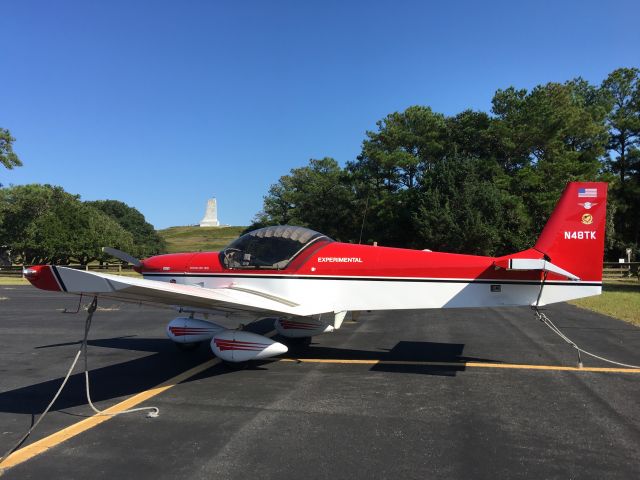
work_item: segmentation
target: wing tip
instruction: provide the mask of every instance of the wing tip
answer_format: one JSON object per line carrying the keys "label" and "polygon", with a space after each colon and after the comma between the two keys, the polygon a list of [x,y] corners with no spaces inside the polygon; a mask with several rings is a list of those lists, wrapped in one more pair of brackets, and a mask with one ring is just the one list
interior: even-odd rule
{"label": "wing tip", "polygon": [[23,269],[23,276],[35,287],[43,290],[52,291],[66,291],[64,284],[55,270],[55,266],[45,265],[36,265]]}

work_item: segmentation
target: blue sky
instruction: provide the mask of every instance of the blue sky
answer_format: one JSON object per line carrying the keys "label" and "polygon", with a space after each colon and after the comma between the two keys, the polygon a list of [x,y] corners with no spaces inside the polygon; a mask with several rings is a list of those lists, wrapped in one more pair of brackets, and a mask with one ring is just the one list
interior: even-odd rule
{"label": "blue sky", "polygon": [[427,2],[268,1],[3,1],[0,33],[0,126],[11,130],[24,167],[0,171],[1,184],[52,183],[86,199],[119,199],[139,209],[156,228],[197,223],[203,215],[208,196],[217,196],[221,222],[246,226],[261,207],[267,188],[292,168],[305,165],[310,158],[333,157],[343,164],[357,156],[366,131],[387,114],[418,104],[451,115],[468,108],[488,111],[494,90],[513,85],[520,88],[581,76],[597,84],[611,71],[622,66],[640,66],[640,3],[634,1]]}

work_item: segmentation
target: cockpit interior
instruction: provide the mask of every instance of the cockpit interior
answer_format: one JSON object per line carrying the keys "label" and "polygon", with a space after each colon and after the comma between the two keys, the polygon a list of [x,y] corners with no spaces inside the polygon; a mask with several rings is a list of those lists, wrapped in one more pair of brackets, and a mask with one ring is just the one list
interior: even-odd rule
{"label": "cockpit interior", "polygon": [[263,269],[284,270],[297,257],[313,245],[318,246],[335,241],[325,235],[304,227],[283,225],[285,226],[270,226],[249,232],[235,240],[220,252],[220,260],[223,266],[228,269]]}

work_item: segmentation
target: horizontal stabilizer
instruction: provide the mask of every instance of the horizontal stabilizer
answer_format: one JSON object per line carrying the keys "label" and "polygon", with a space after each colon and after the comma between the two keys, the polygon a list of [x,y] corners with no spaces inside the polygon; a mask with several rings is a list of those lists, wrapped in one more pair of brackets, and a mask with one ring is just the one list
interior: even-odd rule
{"label": "horizontal stabilizer", "polygon": [[508,270],[536,270],[550,272],[564,276],[573,281],[579,281],[580,278],[550,262],[543,259],[513,258],[505,258],[507,259],[502,259],[495,262],[495,266]]}

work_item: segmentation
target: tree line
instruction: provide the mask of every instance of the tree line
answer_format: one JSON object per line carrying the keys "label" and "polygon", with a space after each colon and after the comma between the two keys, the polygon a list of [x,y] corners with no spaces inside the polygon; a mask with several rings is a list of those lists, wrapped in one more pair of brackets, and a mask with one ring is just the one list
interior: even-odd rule
{"label": "tree line", "polygon": [[[273,224],[305,225],[342,241],[370,243],[376,241],[384,245],[490,255],[500,255],[528,248],[535,241],[568,180],[597,180],[609,182],[607,257],[617,259],[628,246],[637,252],[640,242],[640,71],[636,68],[620,68],[610,73],[599,86],[580,78],[537,86],[529,91],[512,87],[494,92],[491,112],[467,110],[450,117],[424,106],[411,106],[404,111],[392,113],[376,123],[376,129],[366,133],[359,156],[342,167],[333,158],[311,159],[306,166],[293,169],[270,188],[250,229]],[[135,256],[146,256],[164,252],[164,242],[136,209],[114,200],[86,202],[59,187],[48,185],[28,185],[0,188],[0,251],[10,250],[14,262],[68,264],[107,260],[99,248],[108,245],[130,252]],[[8,130],[0,128],[0,164],[9,169],[22,165],[11,144],[15,141]]]}
{"label": "tree line", "polygon": [[[139,211],[117,200],[81,201],[80,196],[68,193],[58,186],[32,184],[0,188],[0,262],[30,264],[58,264],[67,265],[73,263],[84,265],[96,261],[113,261],[112,257],[102,253],[101,248],[105,246],[115,247],[138,257],[146,257],[167,251],[165,242]],[[21,166],[22,162],[13,150],[15,139],[7,129],[0,128],[0,164],[9,169]]]}
{"label": "tree line", "polygon": [[534,243],[567,182],[576,180],[605,181],[609,183],[607,255],[617,259],[627,246],[637,251],[640,241],[640,71],[636,68],[620,68],[610,73],[599,86],[580,78],[537,86],[529,91],[512,87],[495,91],[490,112],[467,110],[453,116],[443,115],[426,106],[412,106],[401,112],[392,113],[376,123],[376,130],[367,132],[359,156],[342,167],[332,158],[313,159],[305,166],[293,169],[269,189],[250,229],[273,224],[294,224],[310,227],[342,241],[368,243],[376,241],[384,245],[489,255],[501,255],[528,248]]}
{"label": "tree line", "polygon": [[0,251],[14,263],[35,264],[66,264],[77,263],[84,265],[94,261],[114,261],[100,251],[102,246],[110,246],[126,251],[135,256],[142,257],[156,254],[167,250],[164,241],[138,210],[116,200],[91,201],[83,202],[78,195],[68,193],[58,186],[33,184],[0,188]]}

